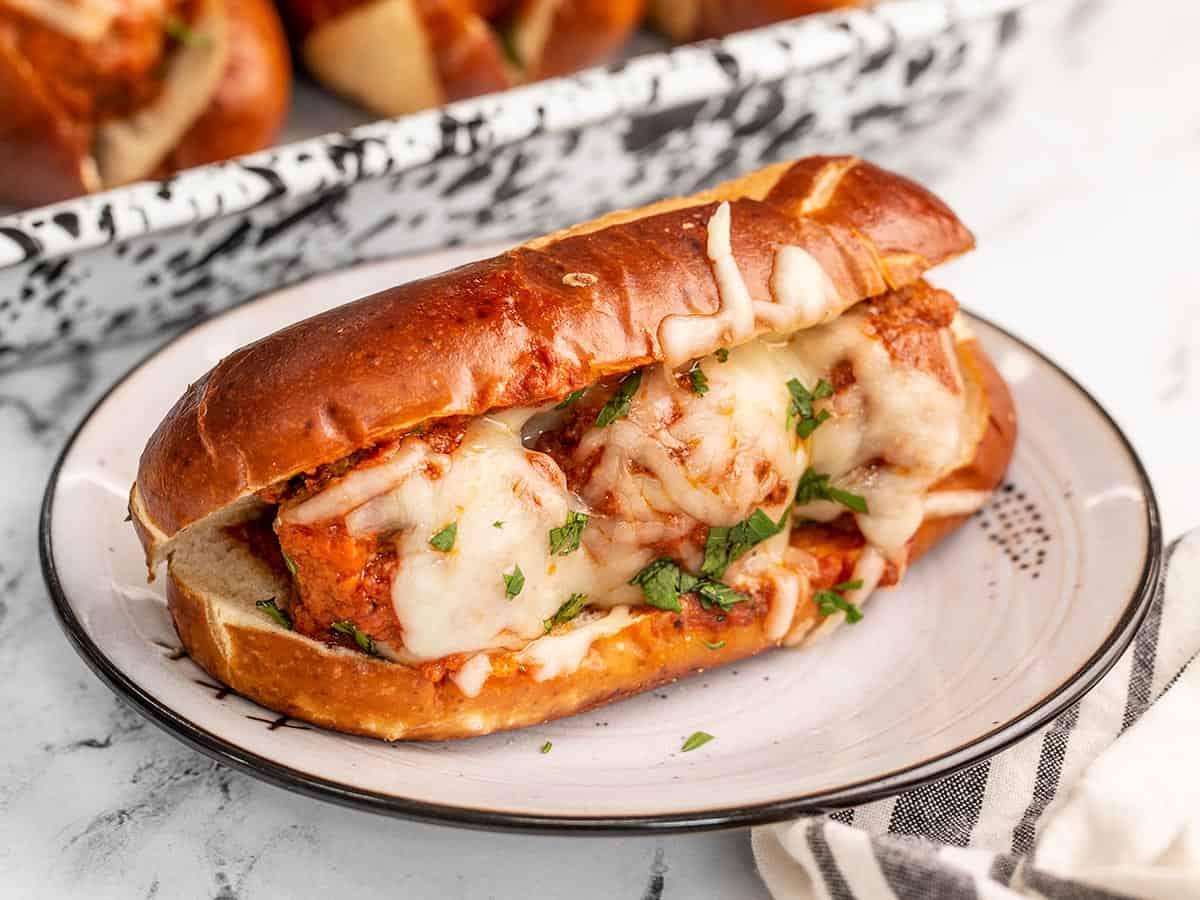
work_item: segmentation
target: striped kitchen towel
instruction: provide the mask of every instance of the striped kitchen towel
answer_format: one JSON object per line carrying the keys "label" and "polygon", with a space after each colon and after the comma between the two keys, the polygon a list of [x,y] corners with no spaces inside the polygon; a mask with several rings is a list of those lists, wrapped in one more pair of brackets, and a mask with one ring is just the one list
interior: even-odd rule
{"label": "striped kitchen towel", "polygon": [[1043,729],[1001,754],[942,780],[886,800],[821,816],[754,829],[752,844],[759,871],[775,899],[858,900],[928,898],[999,900],[1032,897],[1090,900],[1094,898],[1200,898],[1200,663],[1189,665],[1200,650],[1200,531],[1177,541],[1168,551],[1166,578],[1132,647],[1093,691]]}

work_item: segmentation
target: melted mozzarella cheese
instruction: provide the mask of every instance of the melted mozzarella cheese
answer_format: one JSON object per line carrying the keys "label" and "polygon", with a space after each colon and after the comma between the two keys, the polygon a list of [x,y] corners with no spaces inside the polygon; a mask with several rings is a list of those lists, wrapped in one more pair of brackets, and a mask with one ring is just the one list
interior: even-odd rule
{"label": "melted mozzarella cheese", "polygon": [[753,299],[732,251],[730,206],[727,201],[718,206],[707,226],[707,253],[711,262],[719,299],[719,311],[710,315],[675,315],[666,317],[660,325],[658,335],[666,364],[674,367],[708,352],[719,343],[741,344],[759,331],[786,333],[808,327],[836,316],[842,310],[842,300],[829,275],[812,255],[799,246],[783,246],[777,250],[768,286],[771,296],[765,299]]}
{"label": "melted mozzarella cheese", "polygon": [[[486,418],[471,425],[442,476],[432,480],[420,468],[356,511],[371,518],[374,532],[399,531],[394,539],[400,561],[391,590],[396,615],[403,628],[405,646],[419,658],[430,659],[526,639],[542,632],[543,624],[573,592],[588,590],[591,561],[585,550],[561,558],[549,555],[548,531],[564,523],[573,504],[560,471],[552,464],[534,465],[517,432]],[[430,546],[429,537],[451,522],[457,522],[456,542],[448,554]],[[519,565],[526,578],[524,589],[516,598],[506,599],[502,575]]]}
{"label": "melted mozzarella cheese", "polygon": [[732,252],[730,207],[728,202],[722,202],[712,216],[707,227],[707,253],[711,262],[719,296],[719,309],[715,314],[704,316],[673,315],[665,318],[659,326],[659,339],[667,366],[675,367],[721,342],[740,343],[748,338],[755,329],[754,304]]}
{"label": "melted mozzarella cheese", "polygon": [[757,318],[776,332],[789,332],[810,327],[833,317],[840,311],[841,299],[829,275],[812,255],[799,246],[784,246],[777,249],[770,281],[770,288],[774,302],[756,301],[754,307]]}
{"label": "melted mozzarella cheese", "polygon": [[[650,557],[643,550],[623,560],[619,555],[599,563],[585,546],[564,557],[549,554],[549,531],[564,524],[570,510],[579,508],[555,462],[523,447],[517,422],[484,417],[471,425],[458,449],[448,455],[435,453],[419,438],[407,438],[389,462],[356,470],[319,494],[281,514],[285,521],[302,524],[343,516],[352,535],[383,534],[395,543],[399,562],[392,585],[393,606],[404,633],[405,658],[420,661],[491,647],[518,646],[543,633],[543,625],[574,592],[614,594]],[[431,547],[430,537],[451,522],[457,523],[456,541],[449,553]],[[510,572],[519,565],[526,579],[520,595],[507,600],[503,575]]]}
{"label": "melted mozzarella cheese", "polygon": [[[282,513],[282,520],[292,524],[308,524],[336,517],[349,515],[359,510],[367,501],[382,495],[393,485],[403,481],[422,465],[433,465],[439,473],[444,473],[449,464],[449,456],[433,454],[422,441],[412,440],[405,442],[394,456],[385,463],[358,469],[319,493]],[[361,523],[356,532],[361,533],[373,530],[365,516],[359,515],[357,521]]]}
{"label": "melted mozzarella cheese", "polygon": [[[818,428],[811,438],[811,465],[815,471],[830,475],[837,486],[865,497],[869,512],[855,517],[866,540],[892,557],[900,552],[924,519],[925,492],[941,477],[967,460],[973,451],[964,424],[967,410],[963,391],[954,392],[934,376],[892,358],[885,345],[868,333],[865,311],[853,310],[834,321],[796,334],[789,340],[789,351],[805,385],[813,385],[842,360],[851,363],[855,383],[837,394],[828,406],[834,416]],[[797,515],[827,522],[846,510],[831,501],[817,501],[797,508]],[[956,368],[956,357],[948,357]]]}
{"label": "melted mozzarella cheese", "polygon": [[[589,504],[610,503],[612,519],[631,526],[629,538],[648,543],[682,535],[699,523],[730,526],[751,514],[777,485],[792,486],[805,464],[804,449],[786,427],[789,398],[782,358],[761,342],[735,348],[724,365],[712,359],[702,361],[710,389],[702,397],[679,385],[671,371],[659,365],[646,370],[628,416],[602,429],[588,429],[574,454],[578,461],[596,460],[590,478],[578,490]],[[781,512],[784,504],[779,502],[766,511]]]}
{"label": "melted mozzarella cheese", "polygon": [[479,695],[492,671],[492,664],[487,654],[480,653],[472,657],[457,671],[450,676],[463,694],[468,697],[475,697]]}
{"label": "melted mozzarella cheese", "polygon": [[517,655],[518,662],[532,667],[535,681],[546,681],[575,671],[583,662],[593,643],[600,638],[618,633],[635,620],[627,606],[615,606],[604,615],[573,626],[570,630],[559,634],[548,635],[533,641]]}
{"label": "melted mozzarella cheese", "polygon": [[757,584],[768,583],[771,587],[771,599],[764,625],[764,632],[769,639],[776,641],[782,640],[791,628],[801,597],[807,593],[807,579],[803,572],[786,562],[790,533],[785,530],[762,544],[736,562],[727,575],[727,580],[736,588],[751,589]]}
{"label": "melted mozzarella cheese", "polygon": [[957,491],[941,491],[928,494],[925,499],[924,508],[924,518],[936,518],[971,514],[983,507],[991,497],[990,491],[959,490]]}

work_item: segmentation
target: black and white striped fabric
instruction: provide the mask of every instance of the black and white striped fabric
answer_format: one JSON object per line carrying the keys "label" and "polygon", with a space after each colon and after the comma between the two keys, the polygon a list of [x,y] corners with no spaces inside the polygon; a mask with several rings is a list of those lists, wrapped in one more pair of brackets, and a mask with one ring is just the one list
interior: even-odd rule
{"label": "black and white striped fabric", "polygon": [[995,757],[945,779],[890,799],[822,816],[755,829],[751,839],[759,870],[775,900],[910,900],[916,898],[1001,900],[1030,897],[1081,900],[1096,898],[1200,898],[1200,663],[1189,665],[1200,651],[1200,530],[1177,541],[1168,551],[1166,577],[1135,643],[1095,689],[1041,731]]}

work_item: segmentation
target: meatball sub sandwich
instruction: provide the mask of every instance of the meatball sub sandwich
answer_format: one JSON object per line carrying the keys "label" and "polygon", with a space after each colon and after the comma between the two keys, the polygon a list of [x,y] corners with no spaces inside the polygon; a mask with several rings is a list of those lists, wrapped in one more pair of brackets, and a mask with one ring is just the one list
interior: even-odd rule
{"label": "meatball sub sandwich", "polygon": [[477,735],[561,717],[771,648],[798,646],[860,619],[874,590],[901,581],[908,565],[984,503],[1007,467],[1016,434],[1008,389],[959,316],[954,298],[921,280],[926,269],[972,248],[973,237],[945,205],[918,185],[857,159],[822,157],[775,165],[694,196],[613,214],[449,272],[384,291],[286,328],[229,356],[187,390],[153,435],[141,459],[129,506],[151,570],[166,561],[170,610],[187,652],[214,677],[269,708],[334,729],[392,739],[443,739]]}

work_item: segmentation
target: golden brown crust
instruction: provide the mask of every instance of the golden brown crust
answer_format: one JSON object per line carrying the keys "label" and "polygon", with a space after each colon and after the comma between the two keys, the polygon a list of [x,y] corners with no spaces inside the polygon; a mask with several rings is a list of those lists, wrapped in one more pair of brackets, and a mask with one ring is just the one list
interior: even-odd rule
{"label": "golden brown crust", "polygon": [[[528,79],[535,80],[563,75],[600,62],[614,54],[631,34],[643,16],[645,0],[565,0],[557,4],[538,58],[526,62]],[[516,16],[518,21],[538,4],[547,0],[526,0],[518,6]]]}
{"label": "golden brown crust", "polygon": [[[686,607],[683,614],[638,607],[636,621],[615,635],[597,640],[577,671],[540,683],[507,652],[494,655],[494,670],[477,697],[467,697],[451,679],[431,680],[414,667],[372,659],[362,654],[328,646],[295,633],[236,620],[224,622],[199,592],[177,577],[173,563],[168,584],[168,603],[185,649],[202,668],[243,695],[278,712],[336,730],[388,739],[453,739],[531,725],[583,711],[708,668],[730,663],[777,646],[764,632],[765,613],[762,606],[753,618],[741,614],[722,623]],[[1008,389],[978,345],[968,345],[965,355],[976,362],[970,377],[981,378],[990,412],[990,425],[972,463],[949,476],[938,488],[988,491],[1001,481],[1015,442],[1015,421]],[[918,558],[967,518],[959,517],[926,520],[911,545],[910,561]],[[820,618],[812,602],[802,601],[795,623]],[[850,570],[859,549],[850,545],[836,570]],[[725,643],[715,651],[705,644]]]}
{"label": "golden brown crust", "polygon": [[0,106],[5,112],[0,118],[0,171],[6,173],[0,183],[0,202],[24,206],[64,199],[99,187],[96,176],[85,167],[91,130],[85,125],[62,114],[33,62],[18,49],[15,36],[0,20]]}
{"label": "golden brown crust", "polygon": [[501,45],[483,19],[468,8],[445,0],[419,0],[417,5],[424,27],[445,98],[451,101],[507,89],[515,83]]}
{"label": "golden brown crust", "polygon": [[[833,280],[843,307],[915,280],[925,269],[971,248],[972,236],[942,203],[912,182],[852,158],[813,158],[748,176],[702,195],[702,203],[639,217],[634,211],[607,217],[618,224],[592,231],[585,226],[446,273],[393,288],[288,327],[227,357],[187,391],[158,428],[143,453],[130,507],[149,532],[166,538],[247,494],[375,443],[427,419],[543,403],[612,374],[662,360],[658,326],[667,315],[712,314],[721,304],[706,247],[706,227],[719,199],[731,200],[733,250],[752,296],[767,296],[775,251],[782,245],[800,245],[815,257]],[[160,540],[146,544],[148,558],[156,558]],[[595,280],[565,278],[573,273],[589,273]]]}

